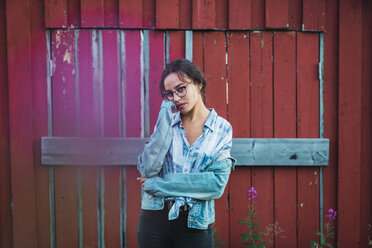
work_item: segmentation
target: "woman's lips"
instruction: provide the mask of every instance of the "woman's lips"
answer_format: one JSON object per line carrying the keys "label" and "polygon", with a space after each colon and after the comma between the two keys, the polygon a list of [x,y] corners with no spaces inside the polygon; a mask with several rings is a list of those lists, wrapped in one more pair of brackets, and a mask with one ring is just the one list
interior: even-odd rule
{"label": "woman's lips", "polygon": [[184,108],[186,104],[185,103],[177,105],[177,108],[180,109]]}

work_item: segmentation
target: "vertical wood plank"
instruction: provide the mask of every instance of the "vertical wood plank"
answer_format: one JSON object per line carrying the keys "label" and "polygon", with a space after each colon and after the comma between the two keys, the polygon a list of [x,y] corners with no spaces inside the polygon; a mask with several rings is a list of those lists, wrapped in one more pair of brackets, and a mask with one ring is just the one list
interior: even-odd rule
{"label": "vertical wood plank", "polygon": [[[226,61],[225,32],[206,32],[204,35],[204,68],[207,84],[206,95],[207,93],[206,105],[215,109],[219,116],[227,119],[227,104],[226,81]],[[219,233],[222,240],[228,240],[229,218],[229,210],[227,196],[227,188],[222,197],[215,201],[216,217],[216,225],[220,233]]]}
{"label": "vertical wood plank", "polygon": [[214,107],[218,114],[224,118],[227,119],[227,107],[226,78],[226,57],[225,36],[225,32],[205,32],[204,35],[204,70],[207,83],[207,96],[206,103],[208,107]]}
{"label": "vertical wood plank", "polygon": [[[92,36],[92,30],[80,30],[77,42],[78,54],[78,69],[79,105],[78,103],[79,109],[79,136],[84,137],[93,137],[97,136],[98,124],[94,116],[93,69]],[[88,246],[97,246],[97,194],[96,185],[97,169],[86,167],[79,169],[80,173],[81,195],[80,193],[82,208],[81,213],[82,223],[79,231],[82,232],[83,245]]]}
{"label": "vertical wood plank", "polygon": [[[273,138],[273,123],[273,62],[272,58],[273,54],[273,36],[272,32],[252,32],[250,38],[250,45],[251,57],[250,61],[251,75],[251,138]],[[257,216],[263,220],[259,222],[262,231],[267,227],[272,227],[271,225],[275,223],[274,216],[274,180],[273,173],[274,169],[271,167],[252,167],[252,185],[258,190],[259,198],[256,203]],[[269,243],[268,247],[273,247],[274,239],[271,235],[267,235],[264,239]],[[280,234],[277,235],[279,239]]]}
{"label": "vertical wood plank", "polygon": [[179,2],[179,28],[182,29],[191,29],[192,25],[192,0],[183,0]]}
{"label": "vertical wood plank", "polygon": [[368,69],[372,67],[371,59],[372,61],[372,50],[369,44],[372,44],[372,19],[370,14],[372,10],[372,1],[364,1],[362,6],[363,12],[362,52],[363,50],[362,59],[362,119],[362,151],[361,196],[361,247],[365,247],[368,246],[368,236],[372,233],[365,228],[368,224],[372,223],[372,166],[370,166],[372,162],[372,156],[371,152],[372,142],[372,133],[370,129],[372,125],[372,94],[371,96],[372,88],[372,72]]}
{"label": "vertical wood plank", "polygon": [[142,1],[132,0],[119,0],[119,27],[122,28],[141,28],[143,27],[142,18],[143,5]]}
{"label": "vertical wood plank", "polygon": [[[141,67],[141,35],[140,31],[125,31],[125,63],[126,79],[125,83],[126,85],[125,94],[126,98],[125,102],[126,110],[125,115],[126,137],[141,137]],[[124,182],[126,185],[127,192],[126,199],[127,200],[126,205],[127,212],[125,213],[127,222],[126,225],[127,228],[126,233],[126,247],[136,247],[137,243],[136,235],[137,233],[137,225],[139,217],[139,213],[141,208],[141,188],[136,178],[140,176],[140,175],[135,166],[126,168],[126,177]]]}
{"label": "vertical wood plank", "polygon": [[[293,32],[275,32],[274,35],[274,138],[296,138],[296,34]],[[275,246],[297,247],[296,225],[297,201],[296,168],[274,168],[274,188],[275,220],[285,232],[285,239],[278,239]]]}
{"label": "vertical wood plank", "polygon": [[142,19],[142,27],[147,29],[151,29],[155,28],[156,11],[155,8],[156,8],[155,1],[153,0],[143,0]]}
{"label": "vertical wood plank", "polygon": [[[298,138],[315,138],[319,137],[319,86],[318,73],[319,51],[319,35],[315,33],[298,33],[297,38],[297,126]],[[308,168],[299,168],[297,177],[298,187],[297,195],[298,203],[298,246],[307,246],[310,240],[318,240],[318,236],[314,233],[320,230],[319,219],[314,217],[319,215],[319,168]]]}
{"label": "vertical wood plank", "polygon": [[[228,35],[228,92],[229,96],[228,105],[229,121],[234,129],[234,137],[240,137],[245,138],[250,137],[250,129],[251,131],[250,122],[251,111],[250,100],[250,68],[249,61],[250,57],[249,44],[250,46],[249,38],[250,40],[249,33],[243,32],[230,32]],[[239,126],[245,127],[243,129]]]}
{"label": "vertical wood plank", "polygon": [[338,230],[341,235],[338,236],[338,241],[341,246],[350,247],[359,247],[360,241],[361,215],[360,217],[361,199],[361,140],[363,135],[361,131],[362,107],[361,99],[362,95],[362,88],[361,90],[362,78],[362,6],[361,1],[344,1],[340,1],[339,32],[339,126],[338,133],[339,137],[338,150],[339,174],[338,185],[338,205],[339,209],[338,224]]}
{"label": "vertical wood plank", "polygon": [[141,75],[141,35],[140,31],[125,31],[125,46],[123,47],[125,50],[125,90],[125,106],[126,132],[128,137],[140,137],[141,133]]}
{"label": "vertical wood plank", "polygon": [[157,0],[156,3],[156,28],[159,29],[175,29],[179,28],[179,22],[180,20],[179,13],[183,10],[179,10],[180,1],[178,0]]}
{"label": "vertical wood plank", "polygon": [[[335,9],[339,9],[339,4],[337,0],[326,1],[326,28],[327,32],[324,33],[324,84],[323,88],[324,108],[324,112],[323,116],[324,120],[324,137],[329,138],[330,140],[330,155],[329,166],[323,168],[323,182],[324,188],[323,192],[324,206],[323,208],[325,212],[330,208],[337,209],[337,190],[338,170],[337,166],[338,150],[338,127],[337,129],[338,121],[338,49],[339,45],[338,40],[338,27],[339,16],[338,11],[332,11]],[[337,243],[337,229],[334,241],[333,239],[330,243],[335,247]]]}
{"label": "vertical wood plank", "polygon": [[162,100],[159,88],[159,81],[164,68],[165,61],[164,60],[164,33],[160,31],[149,31],[149,107],[150,133],[152,133],[157,119],[161,104]]}
{"label": "vertical wood plank", "polygon": [[[228,112],[229,120],[233,128],[233,133],[234,137],[250,137],[250,88],[249,46],[249,33],[243,32],[230,32],[227,39],[228,45],[228,91],[229,97]],[[230,212],[230,226],[229,231],[230,247],[242,247],[242,243],[239,241],[241,237],[240,233],[247,233],[248,228],[238,223],[247,217],[247,210],[249,206],[249,202],[246,195],[248,190],[251,186],[251,168],[247,167],[243,168],[237,168],[232,173],[229,180]]]}
{"label": "vertical wood plank", "polygon": [[[119,79],[120,59],[120,52],[118,44],[118,32],[115,30],[102,30],[102,42],[103,68],[104,116],[104,137],[120,137],[120,126],[121,108],[120,104],[121,88]],[[104,170],[105,185],[104,206],[105,219],[104,224],[105,246],[110,247],[120,247],[120,239],[122,234],[120,232],[120,181],[121,168],[117,167],[105,167]]]}
{"label": "vertical wood plank", "polygon": [[172,61],[178,58],[185,58],[185,32],[183,31],[169,31],[169,60]]}
{"label": "vertical wood plank", "polygon": [[318,0],[314,1],[304,0],[303,3],[303,31],[323,31],[325,30],[326,12],[326,1],[324,0]]}
{"label": "vertical wood plank", "polygon": [[214,29],[215,27],[216,13],[215,14],[216,6],[215,0],[193,0],[192,5],[192,28],[195,29]]}
{"label": "vertical wood plank", "polygon": [[31,36],[30,29],[31,21],[29,1],[6,1],[6,22],[7,52],[9,108],[9,127],[10,149],[11,175],[12,207],[13,243],[13,247],[37,247],[36,221],[35,214],[36,209],[35,202],[35,181],[33,165],[33,157],[32,92],[31,69],[32,71],[31,50]]}
{"label": "vertical wood plank", "polygon": [[[76,136],[77,132],[76,106],[75,95],[76,93],[74,69],[75,71],[75,60],[74,37],[74,30],[57,30],[52,33],[52,58],[55,68],[52,80],[52,93],[53,97],[52,101],[53,111],[53,136]],[[56,246],[65,247],[75,247],[78,243],[78,226],[77,183],[77,169],[73,167],[59,167],[55,169],[55,188],[56,234]]]}
{"label": "vertical wood plank", "polygon": [[289,1],[291,0],[266,0],[266,1],[265,24],[266,28],[283,28],[287,29],[289,26]]}
{"label": "vertical wood plank", "polygon": [[81,5],[81,26],[84,27],[103,27],[104,25],[104,5],[103,0],[82,0],[80,1]]}
{"label": "vertical wood plank", "polygon": [[245,1],[235,0],[230,0],[229,3],[228,10],[229,8],[229,29],[233,29],[231,30],[238,29],[248,29],[252,28],[252,11],[253,13],[252,6],[252,0]]}
{"label": "vertical wood plank", "polygon": [[56,28],[67,27],[68,25],[68,9],[67,0],[56,1],[52,0],[44,0],[44,8],[45,26],[48,28]]}
{"label": "vertical wood plank", "polygon": [[192,54],[193,59],[193,63],[197,66],[204,72],[204,32],[193,32],[193,56]]}
{"label": "vertical wood plank", "polygon": [[265,1],[259,0],[252,0],[252,14],[251,12],[252,18],[252,23],[251,25],[252,29],[264,29],[265,27]]}
{"label": "vertical wood plank", "polygon": [[0,81],[4,83],[0,83],[0,203],[1,201],[0,208],[0,247],[12,247],[12,238],[11,195],[11,189],[10,156],[9,122],[9,113],[8,90],[7,63],[6,36],[6,31],[5,0],[1,0],[0,3],[0,72]]}
{"label": "vertical wood plank", "polygon": [[81,13],[80,4],[80,0],[69,0],[67,1],[68,17],[68,26],[71,27],[80,27],[81,25]]}
{"label": "vertical wood plank", "polygon": [[229,5],[228,0],[215,0],[215,29],[226,29],[228,28],[229,10]]}
{"label": "vertical wood plank", "polygon": [[[33,114],[34,116],[33,121],[34,153],[35,189],[36,191],[36,214],[37,242],[39,248],[50,247],[51,242],[50,237],[50,210],[49,203],[50,199],[49,192],[49,174],[50,168],[41,165],[40,157],[41,151],[40,138],[43,136],[48,136],[48,132],[47,89],[47,70],[45,63],[47,51],[46,36],[44,26],[42,1],[33,1],[30,5],[31,21],[31,33],[33,38],[31,42],[32,52],[31,51],[32,71],[32,94]],[[1,247],[11,247],[9,246],[3,246],[0,244]]]}
{"label": "vertical wood plank", "polygon": [[118,27],[119,7],[119,1],[117,0],[104,0],[104,26],[107,27]]}
{"label": "vertical wood plank", "polygon": [[288,29],[299,31],[300,31],[302,27],[301,23],[302,24],[303,17],[302,10],[303,0],[289,0],[288,10],[289,16],[289,25]]}

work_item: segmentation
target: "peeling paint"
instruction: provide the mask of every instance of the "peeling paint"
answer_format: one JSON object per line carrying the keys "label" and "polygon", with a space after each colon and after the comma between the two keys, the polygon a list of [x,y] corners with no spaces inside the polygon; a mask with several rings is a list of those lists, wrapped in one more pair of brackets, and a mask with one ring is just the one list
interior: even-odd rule
{"label": "peeling paint", "polygon": [[65,52],[63,59],[63,62],[68,62],[66,63],[71,64],[71,51],[68,50],[70,49],[66,49]]}
{"label": "peeling paint", "polygon": [[56,48],[58,49],[61,43],[61,34],[62,36],[61,32],[62,34],[61,30],[57,30],[56,35]]}

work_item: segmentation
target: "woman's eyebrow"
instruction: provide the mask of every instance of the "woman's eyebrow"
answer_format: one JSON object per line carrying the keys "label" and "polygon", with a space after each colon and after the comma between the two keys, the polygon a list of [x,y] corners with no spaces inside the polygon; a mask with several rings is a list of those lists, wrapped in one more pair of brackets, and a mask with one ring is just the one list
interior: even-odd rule
{"label": "woman's eyebrow", "polygon": [[[174,87],[175,90],[180,87],[185,86],[183,85],[187,83],[184,82],[179,83],[177,86]],[[165,90],[165,92],[170,91],[172,90]]]}

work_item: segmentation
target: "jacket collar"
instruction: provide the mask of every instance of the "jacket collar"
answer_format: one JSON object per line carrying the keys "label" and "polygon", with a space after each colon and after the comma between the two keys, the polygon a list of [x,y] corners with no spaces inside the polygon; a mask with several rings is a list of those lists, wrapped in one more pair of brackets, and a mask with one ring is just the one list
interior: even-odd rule
{"label": "jacket collar", "polygon": [[[215,125],[214,125],[218,116],[216,112],[213,108],[209,108],[210,112],[210,113],[205,122],[204,127],[206,127],[210,129],[212,131],[214,131],[215,127]],[[180,116],[180,112],[177,112],[174,117],[171,126],[173,126],[179,123],[182,127],[182,121]]]}

